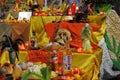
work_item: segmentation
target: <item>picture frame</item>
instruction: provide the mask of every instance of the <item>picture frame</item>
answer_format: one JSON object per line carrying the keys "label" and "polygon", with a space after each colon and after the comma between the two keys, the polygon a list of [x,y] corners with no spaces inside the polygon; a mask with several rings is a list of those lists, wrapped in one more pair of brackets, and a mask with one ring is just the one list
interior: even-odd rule
{"label": "picture frame", "polygon": [[32,15],[32,12],[19,12],[18,15],[18,20],[23,20],[25,17],[27,20],[31,20],[30,19]]}

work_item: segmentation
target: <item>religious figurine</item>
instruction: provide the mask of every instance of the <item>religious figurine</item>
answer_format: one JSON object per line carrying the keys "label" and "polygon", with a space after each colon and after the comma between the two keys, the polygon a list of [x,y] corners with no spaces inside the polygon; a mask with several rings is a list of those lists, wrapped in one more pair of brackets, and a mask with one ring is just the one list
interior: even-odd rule
{"label": "religious figurine", "polygon": [[85,26],[82,31],[81,36],[83,42],[82,45],[84,51],[87,52],[93,53],[92,52],[92,48],[90,40],[91,38],[91,34],[90,30],[91,28],[89,24],[87,23],[86,22]]}

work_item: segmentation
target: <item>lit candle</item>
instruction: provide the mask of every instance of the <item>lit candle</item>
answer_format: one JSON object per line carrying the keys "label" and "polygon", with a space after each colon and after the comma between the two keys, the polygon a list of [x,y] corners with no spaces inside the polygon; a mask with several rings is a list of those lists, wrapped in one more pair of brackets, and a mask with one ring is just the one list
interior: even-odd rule
{"label": "lit candle", "polygon": [[67,73],[66,75],[65,73],[65,80],[74,80],[72,78],[72,74],[71,73]]}
{"label": "lit candle", "polygon": [[74,74],[79,74],[80,72],[79,68],[74,68],[73,71]]}
{"label": "lit candle", "polygon": [[26,49],[24,44],[20,44],[19,47],[20,50],[26,50]]}
{"label": "lit candle", "polygon": [[74,15],[76,11],[76,3],[72,3],[72,14]]}
{"label": "lit candle", "polygon": [[26,41],[25,44],[25,46],[30,46],[30,44],[31,46],[30,41]]}
{"label": "lit candle", "polygon": [[1,19],[0,22],[4,23],[3,22],[5,21]]}
{"label": "lit candle", "polygon": [[58,69],[57,67],[58,75],[63,75],[63,69],[64,68],[60,67]]}
{"label": "lit candle", "polygon": [[68,15],[72,15],[72,9],[70,7],[68,10]]}
{"label": "lit candle", "polygon": [[37,16],[40,14],[37,12],[35,12],[34,15]]}
{"label": "lit candle", "polygon": [[101,10],[100,13],[101,16],[104,16],[104,10]]}
{"label": "lit candle", "polygon": [[81,47],[77,49],[77,52],[81,53],[82,51],[83,53],[83,48]]}

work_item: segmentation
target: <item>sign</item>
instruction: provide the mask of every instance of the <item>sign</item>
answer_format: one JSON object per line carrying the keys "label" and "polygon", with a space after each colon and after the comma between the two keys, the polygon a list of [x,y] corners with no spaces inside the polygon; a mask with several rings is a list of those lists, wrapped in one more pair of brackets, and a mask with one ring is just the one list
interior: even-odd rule
{"label": "sign", "polygon": [[51,53],[46,52],[41,50],[29,50],[28,53],[28,61],[36,62],[49,63],[50,63],[50,60],[49,60],[51,57]]}

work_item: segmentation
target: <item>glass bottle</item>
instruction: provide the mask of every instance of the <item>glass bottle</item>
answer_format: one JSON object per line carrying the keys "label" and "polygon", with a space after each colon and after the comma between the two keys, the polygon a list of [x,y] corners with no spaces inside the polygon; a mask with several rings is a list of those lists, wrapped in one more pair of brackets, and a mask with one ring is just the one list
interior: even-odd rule
{"label": "glass bottle", "polygon": [[32,36],[30,40],[31,44],[31,49],[37,49],[38,47],[37,39],[36,36],[36,32],[34,30],[32,33]]}
{"label": "glass bottle", "polygon": [[64,70],[71,70],[72,64],[71,66],[72,62],[72,52],[70,48],[69,41],[66,43],[65,55],[64,53],[63,58],[63,66]]}

